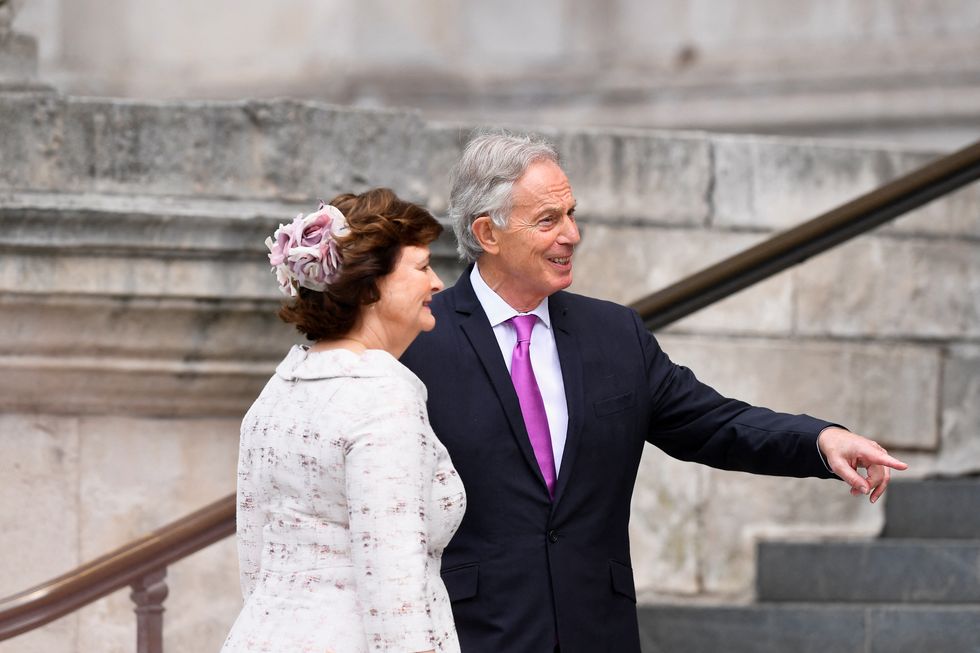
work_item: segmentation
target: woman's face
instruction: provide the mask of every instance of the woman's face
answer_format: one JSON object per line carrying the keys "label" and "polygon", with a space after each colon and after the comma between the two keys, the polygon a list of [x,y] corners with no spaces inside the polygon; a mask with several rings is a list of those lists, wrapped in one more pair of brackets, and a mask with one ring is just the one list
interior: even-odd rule
{"label": "woman's face", "polygon": [[435,327],[435,319],[429,307],[433,294],[443,289],[444,284],[430,266],[430,252],[428,246],[406,246],[402,248],[393,271],[378,281],[380,297],[374,309],[387,330],[398,330],[402,336],[408,336],[411,340],[421,331],[428,331]]}

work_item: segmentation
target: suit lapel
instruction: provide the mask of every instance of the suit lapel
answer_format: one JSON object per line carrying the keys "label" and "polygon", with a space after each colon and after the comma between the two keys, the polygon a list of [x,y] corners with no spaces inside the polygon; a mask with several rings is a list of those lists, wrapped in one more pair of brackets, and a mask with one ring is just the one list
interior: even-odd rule
{"label": "suit lapel", "polygon": [[549,308],[562,375],[568,412],[568,423],[565,446],[556,485],[554,507],[558,504],[569,481],[580,443],[584,418],[584,404],[583,373],[580,346],[571,328],[564,293],[560,292],[551,296],[549,300]]}
{"label": "suit lapel", "polygon": [[543,488],[547,487],[538,466],[523,419],[518,398],[502,356],[501,351],[488,319],[473,290],[469,278],[471,267],[470,265],[457,282],[453,289],[456,301],[455,309],[458,315],[460,327],[473,348],[489,378],[508,421],[513,435],[528,465],[535,475]]}

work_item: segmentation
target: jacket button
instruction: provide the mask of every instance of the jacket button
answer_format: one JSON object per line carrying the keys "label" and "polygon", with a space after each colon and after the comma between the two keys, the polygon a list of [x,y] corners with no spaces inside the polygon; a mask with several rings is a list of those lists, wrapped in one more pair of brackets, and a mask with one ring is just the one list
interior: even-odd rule
{"label": "jacket button", "polygon": [[548,531],[547,536],[550,542],[557,543],[559,539],[558,532],[552,529]]}

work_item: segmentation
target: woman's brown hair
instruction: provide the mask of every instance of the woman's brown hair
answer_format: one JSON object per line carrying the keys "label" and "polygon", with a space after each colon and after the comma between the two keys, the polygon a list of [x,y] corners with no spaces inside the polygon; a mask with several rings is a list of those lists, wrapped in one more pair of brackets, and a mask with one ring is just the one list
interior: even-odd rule
{"label": "woman's brown hair", "polygon": [[300,287],[298,296],[283,305],[278,316],[284,321],[292,324],[311,341],[337,339],[349,333],[355,325],[363,307],[376,302],[380,297],[377,281],[392,271],[404,246],[428,246],[444,229],[426,208],[400,199],[388,188],[379,188],[358,195],[342,194],[329,201],[346,216],[349,232],[338,239],[342,260],[337,277],[322,292]]}

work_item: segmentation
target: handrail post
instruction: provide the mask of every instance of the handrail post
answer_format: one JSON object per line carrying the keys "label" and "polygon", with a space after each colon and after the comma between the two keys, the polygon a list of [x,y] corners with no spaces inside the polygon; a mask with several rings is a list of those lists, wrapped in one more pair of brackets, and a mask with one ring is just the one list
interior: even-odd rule
{"label": "handrail post", "polygon": [[132,584],[131,598],[136,605],[134,610],[137,616],[137,653],[163,653],[163,602],[167,596],[169,591],[165,581],[166,567],[149,573]]}

